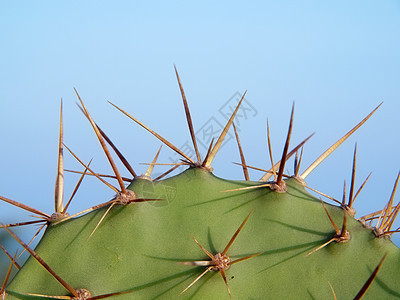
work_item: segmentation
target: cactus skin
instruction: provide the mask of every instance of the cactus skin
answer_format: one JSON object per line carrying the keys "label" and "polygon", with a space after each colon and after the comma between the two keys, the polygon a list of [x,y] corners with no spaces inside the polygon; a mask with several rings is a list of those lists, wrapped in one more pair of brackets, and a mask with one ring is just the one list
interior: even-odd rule
{"label": "cactus skin", "polygon": [[[388,238],[377,238],[372,231],[349,215],[347,225],[352,239],[344,243],[333,243],[306,257],[312,250],[332,238],[335,232],[319,200],[308,193],[296,178],[286,180],[288,188],[287,193],[277,193],[265,187],[256,189],[227,192],[222,191],[260,184],[256,182],[224,180],[200,168],[190,168],[179,175],[157,182],[137,178],[128,186],[140,197],[165,199],[158,202],[132,203],[128,205],[114,205],[92,237],[88,240],[89,235],[108,207],[56,225],[49,225],[36,249],[38,254],[65,280],[76,289],[85,288],[95,295],[129,290],[133,290],[132,294],[113,296],[117,299],[174,299],[198,276],[204,271],[205,267],[185,266],[177,262],[208,259],[204,252],[197,246],[192,237],[214,254],[222,251],[240,224],[252,210],[251,215],[227,253],[234,259],[261,252],[258,256],[234,264],[226,272],[227,280],[233,299],[333,299],[331,285],[338,299],[351,299],[357,294],[383,256],[388,254],[377,278],[366,293],[364,299],[386,299],[400,297],[398,286],[399,278],[400,251]],[[25,293],[35,293],[45,295],[68,295],[67,291],[40,265],[31,256],[7,288],[8,299],[30,299]],[[229,299],[224,280],[215,272],[209,272],[184,293],[180,298],[209,299]],[[340,207],[326,204],[328,211],[338,226],[342,224],[345,211]]]}
{"label": "cactus skin", "polygon": [[[393,207],[393,197],[400,177],[399,173],[391,199],[379,218],[376,228],[369,227],[354,218],[352,208],[354,181],[352,181],[349,203],[336,206],[325,203],[306,192],[304,178],[377,110],[379,106],[323,154],[298,177],[298,162],[293,177],[283,181],[293,121],[294,104],[288,133],[280,165],[272,168],[276,178],[273,183],[228,180],[213,176],[210,165],[227,132],[244,97],[240,101],[220,136],[201,163],[188,105],[176,68],[175,69],[198,162],[193,160],[160,136],[122,110],[117,108],[185,158],[182,162],[190,167],[179,175],[152,182],[149,177],[154,163],[143,178],[130,171],[134,178],[126,188],[106,146],[103,138],[112,146],[126,167],[130,167],[93,120],[76,91],[84,113],[94,130],[118,180],[120,189],[110,186],[117,193],[115,200],[101,199],[102,203],[79,217],[69,218],[62,201],[63,177],[62,108],[61,110],[59,148],[55,203],[56,212],[50,216],[1,196],[1,200],[40,215],[47,226],[44,235],[34,251],[24,246],[32,254],[4,291],[4,284],[0,294],[5,299],[71,299],[82,300],[111,298],[120,299],[174,299],[179,296],[184,299],[358,299],[387,299],[400,297],[399,282],[400,249],[390,241],[391,226],[400,206]],[[8,228],[11,224],[1,226],[18,239]],[[85,171],[95,174],[87,165]],[[291,152],[296,152],[306,140]],[[355,172],[355,154],[353,168],[353,179]],[[242,162],[245,157],[240,149]]]}

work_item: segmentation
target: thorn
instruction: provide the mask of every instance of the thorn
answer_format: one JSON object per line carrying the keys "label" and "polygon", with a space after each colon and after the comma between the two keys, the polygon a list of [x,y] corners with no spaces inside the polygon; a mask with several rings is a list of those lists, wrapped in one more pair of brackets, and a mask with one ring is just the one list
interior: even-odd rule
{"label": "thorn", "polygon": [[9,224],[0,225],[0,228],[9,227],[15,227],[29,225],[41,223],[46,222],[48,221],[46,219],[42,219],[42,220],[29,221],[25,222],[21,222]]}
{"label": "thorn", "polygon": [[256,189],[264,187],[268,187],[270,188],[272,184],[270,183],[266,183],[264,184],[256,185],[252,186],[248,186],[246,187],[233,189],[221,191],[222,192],[228,192],[241,191],[245,190]]}
{"label": "thorn", "polygon": [[115,199],[108,201],[94,206],[77,213],[69,216],[69,217],[58,220],[53,223],[55,225],[56,225],[63,222],[89,212],[102,208],[115,202]]}
{"label": "thorn", "polygon": [[[309,136],[298,145],[291,151],[289,153],[287,156],[287,160],[288,159],[300,149],[314,134],[313,132],[310,136]],[[264,182],[268,180],[272,175],[272,170],[268,171],[267,172],[259,181]],[[280,161],[274,165],[274,169],[280,168],[279,167],[281,162]]]}
{"label": "thorn", "polygon": [[327,198],[335,202],[340,205],[343,205],[341,204],[343,203],[338,200],[334,198],[319,191],[308,186],[304,186],[307,188]]}
{"label": "thorn", "polygon": [[382,104],[384,102],[382,102],[369,114],[359,123],[354,127],[346,134],[330,147],[307,168],[300,177],[304,179],[324,160],[335,150],[349,137],[360,127],[369,119]]}
{"label": "thorn", "polygon": [[145,176],[146,176],[150,178],[151,176],[151,174],[154,168],[154,166],[157,160],[162,147],[161,145],[157,153],[152,162],[149,166],[145,174]]}
{"label": "thorn", "polygon": [[[259,168],[247,165],[245,165],[246,167],[247,168],[260,171],[270,173],[272,174],[272,171]],[[232,162],[235,164],[243,167],[243,164],[241,163]]]}
{"label": "thorn", "polygon": [[212,148],[214,141],[214,137],[213,137],[208,148],[206,155],[202,164],[203,169],[204,168],[206,168],[211,171],[212,171],[212,168],[210,167],[207,168],[205,165],[208,158],[212,149]]}
{"label": "thorn", "polygon": [[[97,176],[107,178],[118,179],[114,176],[116,175],[109,175],[96,173]],[[72,170],[68,169],[65,169],[64,171],[77,174],[81,174],[81,175],[85,172]],[[123,181],[128,182],[130,183],[132,180],[132,178],[122,177]],[[91,176],[97,177],[91,173],[86,173],[86,175]]]}
{"label": "thorn", "polygon": [[230,265],[240,262],[244,260],[246,260],[250,258],[255,257],[263,253],[261,251],[260,253],[252,254],[253,255],[248,255],[248,256],[237,259],[231,262]]}
{"label": "thorn", "polygon": [[86,298],[77,298],[69,296],[51,296],[42,294],[28,293],[26,293],[22,294],[31,297],[38,297],[52,299],[59,299],[72,300],[76,300],[76,299],[80,300],[84,300]]}
{"label": "thorn", "polygon": [[232,122],[233,127],[234,129],[236,140],[237,142],[240,155],[243,169],[244,176],[246,181],[249,181],[249,177],[248,168],[247,168],[245,159],[244,155],[240,142],[239,137],[237,132],[236,127],[234,122]]}
{"label": "thorn", "polygon": [[13,263],[18,270],[21,268],[17,262],[16,261],[15,259],[13,262],[13,259],[11,255],[9,253],[4,247],[1,243],[0,246],[0,247],[7,256]]}
{"label": "thorn", "polygon": [[111,204],[97,224],[94,229],[89,236],[87,240],[88,241],[92,236],[100,225],[108,213],[111,209],[116,203],[115,201],[111,203]]}
{"label": "thorn", "polygon": [[392,231],[393,230],[387,231],[385,233],[385,235],[392,235],[392,234],[400,232],[400,227],[398,228],[397,229]]}
{"label": "thorn", "polygon": [[[347,237],[347,235],[349,239],[350,237],[348,235],[349,235],[348,231],[347,230],[347,212],[345,211],[342,213],[344,214],[342,228],[340,232],[340,237],[338,238],[342,239],[344,238],[346,239]],[[340,240],[343,241],[345,240]]]}
{"label": "thorn", "polygon": [[226,277],[225,272],[222,268],[220,271],[220,272],[225,283],[228,293],[229,297],[232,298],[231,294],[227,281]]}
{"label": "thorn", "polygon": [[291,115],[288,132],[287,137],[285,144],[284,149],[281,160],[281,162],[278,174],[277,181],[276,181],[278,186],[283,187],[282,184],[282,177],[284,170],[285,164],[287,159],[287,155],[290,141],[293,124],[294,106],[295,106],[294,102],[293,102]]}
{"label": "thorn", "polygon": [[106,141],[112,148],[122,163],[126,168],[132,176],[134,179],[137,175],[132,167],[127,160],[111,140],[104,132],[99,126],[98,128],[101,134]]}
{"label": "thorn", "polygon": [[308,256],[316,252],[330,244],[330,243],[335,242],[339,243],[346,242],[351,239],[350,238],[350,234],[347,230],[347,213],[345,210],[343,211],[344,217],[342,228],[340,231],[339,229],[333,220],[328,211],[323,201],[321,199],[321,203],[330,221],[334,228],[336,233],[335,234],[330,240],[313,250],[305,256]]}
{"label": "thorn", "polygon": [[209,267],[202,273],[192,282],[178,295],[181,295],[185,292],[191,287],[200,279],[208,272],[212,270],[213,269],[212,265],[211,267]]}
{"label": "thorn", "polygon": [[89,299],[87,300],[95,300],[102,299],[118,295],[122,295],[134,292],[134,290],[130,290],[132,291],[127,291],[117,292],[106,294],[101,295],[92,297]]}
{"label": "thorn", "polygon": [[178,262],[178,264],[190,266],[213,266],[215,265],[212,261],[208,260],[201,260],[199,261],[188,261]]}
{"label": "thorn", "polygon": [[150,166],[148,165],[161,166],[168,166],[185,165],[189,164],[191,163],[185,160],[181,159],[181,163],[139,163],[142,165],[146,165]]}
{"label": "thorn", "polygon": [[329,285],[334,298],[334,300],[337,300],[337,298],[333,288],[331,284],[330,283],[329,281],[328,283]]}
{"label": "thorn", "polygon": [[209,258],[211,258],[211,260],[214,260],[215,257],[206,249],[193,237],[192,237],[193,239],[196,243],[203,251],[205,253],[206,253]]}
{"label": "thorn", "polygon": [[[385,234],[385,228],[392,214],[396,209],[396,207],[393,211],[393,202],[394,196],[396,192],[398,183],[399,182],[400,172],[399,172],[395,182],[394,187],[392,191],[390,199],[383,210],[381,212],[378,219],[375,229],[377,236],[384,236]],[[394,214],[397,215],[397,214],[398,213]]]}
{"label": "thorn", "polygon": [[222,255],[225,255],[228,250],[229,250],[230,246],[231,246],[238,235],[249,218],[253,211],[254,210],[252,210],[245,219],[235,233],[232,237],[231,239],[225,248],[222,253]]}
{"label": "thorn", "polygon": [[153,180],[153,181],[157,181],[164,177],[176,169],[182,165],[184,164],[178,164],[174,166],[170,169],[156,178],[154,179]]}
{"label": "thorn", "polygon": [[[396,192],[400,177],[400,172],[399,172],[396,179],[391,195],[390,199],[386,207],[387,207],[384,214],[382,221],[378,227],[378,231],[379,229],[383,231],[383,235],[390,231],[394,221],[396,218],[400,208],[400,202],[393,210],[393,203],[394,197]],[[379,225],[379,220],[378,223]]]}
{"label": "thorn", "polygon": [[191,137],[196,154],[198,162],[201,162],[201,158],[199,152],[197,144],[193,127],[192,119],[190,113],[185,94],[179,76],[176,66],[174,64],[174,67],[179,86],[181,93],[185,111],[187,121]]}
{"label": "thorn", "polygon": [[294,173],[296,177],[296,171],[298,168],[297,169],[298,163],[298,150],[295,155],[294,162]]}
{"label": "thorn", "polygon": [[30,212],[44,217],[45,219],[50,218],[50,215],[35,209],[26,205],[10,199],[0,196],[0,200],[1,200],[15,206]]}
{"label": "thorn", "polygon": [[306,257],[311,255],[316,252],[327,246],[331,243],[335,241],[335,238],[334,237],[330,239],[330,240],[323,244],[318,247],[307,254]]}
{"label": "thorn", "polygon": [[346,189],[347,191],[346,184],[346,180],[344,180],[343,192],[342,201],[342,206],[345,207],[346,205]]}
{"label": "thorn", "polygon": [[78,295],[75,289],[74,289],[50,268],[37,253],[33,250],[27,245],[18,237],[10,230],[6,227],[5,228],[7,231],[22,247],[29,252],[31,256],[35,259],[53,276],[60,284],[72,294],[76,297],[78,297]]}
{"label": "thorn", "polygon": [[353,158],[353,164],[352,171],[351,182],[349,198],[348,203],[348,207],[351,208],[354,201],[353,196],[355,183],[356,165],[357,146],[357,143],[355,143],[354,153]]}
{"label": "thorn", "polygon": [[204,166],[206,167],[210,167],[210,166],[224,139],[230,127],[244,98],[247,92],[246,90],[231,116],[214,146],[210,154],[205,162]]}
{"label": "thorn", "polygon": [[118,292],[104,294],[92,297],[90,292],[88,290],[84,289],[79,289],[77,290],[78,296],[78,298],[69,296],[53,296],[38,294],[29,293],[24,295],[30,296],[54,299],[78,300],[95,300],[108,298],[113,296],[126,294],[134,292],[134,290]]}
{"label": "thorn", "polygon": [[185,154],[175,146],[164,138],[155,132],[139,121],[125,111],[120,108],[114,104],[109,101],[108,100],[109,103],[132,120],[148,131],[156,137],[162,142],[166,145],[189,161],[190,161],[190,163],[194,165],[195,163],[192,159]]}
{"label": "thorn", "polygon": [[[30,246],[38,235],[39,235],[40,231],[49,223],[47,222],[41,226],[36,232],[27,245]],[[23,249],[23,250],[19,255],[17,258],[18,260],[23,255],[26,250],[27,249]]]}
{"label": "thorn", "polygon": [[374,212],[363,216],[358,219],[360,220],[369,221],[375,219],[379,217],[376,217],[382,213],[382,210],[380,210],[375,212]]}
{"label": "thorn", "polygon": [[[66,214],[66,212],[72,200],[80,186],[82,182],[84,177],[86,174],[88,170],[86,167],[80,178],[72,193],[72,194],[66,205],[61,213],[62,215]],[[91,159],[88,164],[87,166],[90,166],[92,159]]]}
{"label": "thorn", "polygon": [[[113,204],[127,205],[134,202],[139,202],[156,201],[160,201],[163,199],[148,199],[134,198],[134,192],[128,189],[126,194],[118,193],[115,198],[111,200],[95,206],[89,208],[77,213],[65,218],[53,222],[54,225],[61,223],[73,218],[92,211],[102,208],[108,205]],[[125,197],[125,199],[121,199],[120,197]]]}
{"label": "thorn", "polygon": [[275,166],[273,161],[272,148],[271,144],[270,135],[269,125],[268,118],[267,119],[267,135],[268,145],[270,160],[272,167],[271,169],[274,176],[274,180],[275,182],[277,181],[277,177],[275,169]]}
{"label": "thorn", "polygon": [[3,282],[3,284],[0,290],[0,296],[3,298],[1,299],[5,299],[5,289],[9,279],[12,269],[13,265],[15,264],[16,256],[18,251],[16,251],[12,259],[11,258],[11,262],[6,274],[5,278]]}
{"label": "thorn", "polygon": [[101,134],[96,124],[90,115],[79,95],[75,88],[74,89],[76,94],[84,110],[86,115],[94,130],[97,137],[106,156],[112,168],[117,179],[122,193],[124,194],[126,193],[126,189],[121,177],[121,176],[112,158],[110,152],[109,152]]}
{"label": "thorn", "polygon": [[[400,202],[399,202],[388,219],[388,222],[384,229],[385,233],[392,233],[391,228],[396,218],[400,208]],[[394,231],[397,232],[397,231],[398,230]]]}
{"label": "thorn", "polygon": [[355,297],[354,300],[358,300],[362,298],[372,283],[376,277],[387,255],[386,253],[380,261],[378,265],[375,269],[371,275],[365,283],[361,289]]}
{"label": "thorn", "polygon": [[60,123],[59,130],[58,161],[57,174],[55,188],[55,212],[58,213],[62,212],[64,207],[63,206],[63,192],[64,188],[63,171],[63,117],[62,100],[61,98],[60,109]]}
{"label": "thorn", "polygon": [[351,203],[355,203],[354,202],[357,198],[359,194],[367,182],[370,177],[372,173],[373,172],[371,172],[364,181],[360,187],[357,191],[353,199],[353,202]]}
{"label": "thorn", "polygon": [[297,153],[298,153],[296,150],[295,166],[295,171],[294,169],[295,177],[298,177],[298,175],[302,159],[303,153],[304,146],[303,148],[302,146],[301,149],[300,157],[301,158],[297,159]]}
{"label": "thorn", "polygon": [[321,199],[321,203],[329,219],[335,230],[337,236],[338,235],[340,234],[340,230],[339,229],[331,217],[323,201]]}
{"label": "thorn", "polygon": [[219,271],[224,281],[228,291],[229,296],[231,297],[230,290],[226,278],[225,271],[233,264],[256,256],[262,253],[255,254],[244,257],[231,262],[230,258],[226,254],[226,253],[249,218],[252,212],[252,210],[242,223],[230,240],[222,253],[218,253],[214,255],[207,250],[194,238],[193,238],[196,243],[207,255],[211,260],[209,261],[196,261],[182,262],[182,264],[186,265],[207,266],[207,269],[201,274],[184,289],[180,294],[184,293],[209,271]]}
{"label": "thorn", "polygon": [[[104,139],[112,148],[120,160],[133,177],[134,179],[137,175],[130,164],[129,163],[123,155],[118,149],[115,145],[111,140],[99,126],[95,123],[100,133]],[[84,109],[79,105],[78,106],[82,112],[85,116],[89,121],[89,119]]]}
{"label": "thorn", "polygon": [[119,193],[119,190],[115,187],[110,184],[101,178],[100,176],[93,172],[91,168],[83,163],[68,147],[64,144],[65,147],[74,157],[81,165],[91,172],[91,174],[97,178],[103,183],[115,192],[118,193]]}

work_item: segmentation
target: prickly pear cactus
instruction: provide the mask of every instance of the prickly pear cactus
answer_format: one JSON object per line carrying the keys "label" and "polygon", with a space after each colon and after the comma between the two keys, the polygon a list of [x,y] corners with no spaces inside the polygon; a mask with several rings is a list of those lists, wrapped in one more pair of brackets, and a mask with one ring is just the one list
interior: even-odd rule
{"label": "prickly pear cactus", "polygon": [[[3,285],[2,294],[5,299],[38,299],[45,298],[68,299],[174,299],[179,297],[183,299],[350,299],[387,299],[400,297],[400,250],[389,238],[395,231],[391,229],[400,206],[392,205],[398,177],[391,198],[383,210],[356,220],[353,203],[362,187],[356,193],[354,183],[356,157],[354,156],[353,178],[349,195],[340,200],[324,198],[326,202],[310,194],[305,180],[308,174],[371,116],[376,109],[320,156],[302,172],[300,151],[307,140],[289,150],[293,117],[292,113],[286,142],[280,162],[274,163],[271,156],[272,166],[259,181],[248,181],[248,170],[233,121],[240,106],[240,102],[219,138],[211,143],[209,151],[203,156],[198,152],[189,110],[180,81],[178,77],[188,122],[196,154],[195,158],[189,157],[165,139],[120,108],[122,112],[183,157],[180,165],[186,169],[178,175],[151,179],[151,172],[157,163],[155,158],[144,176],[137,176],[107,136],[93,120],[80,98],[83,112],[90,122],[115,172],[114,176],[119,184],[118,188],[107,183],[116,193],[114,200],[99,199],[100,204],[76,215],[69,216],[62,199],[63,165],[62,118],[60,129],[59,165],[56,187],[55,214],[48,215],[4,197],[0,197],[4,201],[39,215],[42,219],[25,223],[44,223],[45,233],[34,251],[12,232],[12,224],[2,225],[31,255],[8,285]],[[235,132],[240,151],[245,180],[234,181],[213,176],[211,164],[229,128]],[[133,178],[127,185],[116,168],[106,143],[112,147],[130,171]],[[295,155],[294,176],[284,175],[285,162]],[[105,180],[67,148],[85,167],[81,177],[92,175]],[[17,267],[16,258],[11,256],[10,269]]]}

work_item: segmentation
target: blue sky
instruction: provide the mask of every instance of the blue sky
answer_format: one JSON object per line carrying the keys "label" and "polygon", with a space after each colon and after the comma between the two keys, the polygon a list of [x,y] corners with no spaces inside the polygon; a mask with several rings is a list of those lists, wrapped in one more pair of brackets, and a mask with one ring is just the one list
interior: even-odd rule
{"label": "blue sky", "polygon": [[[204,2],[197,4],[186,1],[160,2],[152,1],[0,1],[1,58],[0,63],[0,170],[0,195],[22,202],[48,213],[53,212],[54,186],[56,172],[58,127],[60,98],[64,101],[65,142],[85,161],[94,158],[92,165],[96,171],[110,173],[110,169],[89,125],[75,104],[77,100],[73,88],[77,89],[95,119],[124,153],[138,173],[144,173],[146,168],[142,163],[151,161],[160,144],[156,139],[115,110],[107,101],[115,103],[179,146],[190,140],[173,65],[177,65],[188,100],[195,128],[201,128],[211,121],[222,123],[226,120],[221,113],[232,103],[231,98],[247,90],[246,101],[252,112],[242,118],[239,129],[248,164],[263,168],[270,168],[266,140],[266,120],[269,119],[274,158],[279,160],[286,134],[292,102],[296,104],[292,145],[316,131],[315,135],[307,144],[304,151],[303,170],[328,147],[384,100],[383,106],[358,132],[306,179],[310,186],[340,199],[344,180],[350,182],[353,145],[358,142],[358,171],[356,181],[357,188],[372,170],[372,177],[355,204],[358,216],[382,209],[389,198],[400,164],[397,153],[400,145],[397,135],[400,92],[400,3],[396,1],[254,1],[248,4],[241,1]],[[87,177],[71,208],[72,213],[110,199],[113,193],[94,179]],[[240,168],[231,163],[239,161],[237,148],[232,139],[221,150],[213,164],[216,175],[236,179],[243,179]],[[29,219],[28,214],[6,204],[0,204],[0,220],[5,223]],[[65,197],[69,197],[78,177],[67,173]],[[71,169],[81,168],[66,151],[65,167]],[[166,163],[175,155],[164,146],[159,160]],[[253,171],[250,178],[257,180],[263,175]],[[400,245],[400,233],[392,239]],[[162,173],[166,168],[159,167],[155,172]]]}

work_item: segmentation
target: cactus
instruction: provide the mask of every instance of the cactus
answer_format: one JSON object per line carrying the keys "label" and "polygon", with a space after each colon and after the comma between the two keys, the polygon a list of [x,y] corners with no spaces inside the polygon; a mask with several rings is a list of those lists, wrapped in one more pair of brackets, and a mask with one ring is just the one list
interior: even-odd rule
{"label": "cactus", "polygon": [[[138,176],[124,157],[92,118],[77,92],[82,111],[91,124],[113,170],[119,187],[111,185],[63,143],[63,124],[61,111],[57,177],[55,191],[55,212],[51,215],[2,196],[1,200],[35,214],[39,220],[0,225],[30,253],[30,258],[20,267],[16,256],[9,254],[11,264],[1,291],[4,299],[101,299],[105,298],[126,299],[173,299],[177,298],[210,299],[361,299],[387,299],[400,297],[399,282],[400,249],[389,239],[395,231],[392,227],[400,206],[393,203],[399,176],[395,182],[391,198],[381,211],[356,219],[353,204],[368,179],[355,192],[356,147],[354,153],[351,184],[348,197],[344,189],[342,200],[336,200],[306,185],[306,177],[332,152],[371,117],[378,107],[329,148],[301,173],[301,149],[311,136],[290,150],[290,141],[294,116],[294,104],[292,109],[286,141],[280,161],[276,163],[270,153],[271,169],[265,171],[260,181],[250,181],[246,162],[234,120],[244,95],[217,140],[212,141],[205,156],[199,153],[188,104],[178,74],[175,68],[185,110],[190,134],[196,154],[194,158],[187,155],[167,140],[116,105],[111,104],[182,157],[181,163],[171,166],[171,170],[156,178],[151,178],[160,149],[144,175]],[[72,197],[65,205],[63,199],[63,149],[68,150],[84,167],[73,195],[85,176],[94,176],[116,192],[113,200],[99,199],[99,204],[71,217],[67,212]],[[228,131],[233,129],[236,138],[245,180],[237,181],[215,177],[212,172],[212,163]],[[45,233],[34,250],[16,235],[10,227],[40,223]],[[116,166],[107,144],[112,148],[131,174],[133,178],[123,178]],[[294,156],[294,174],[290,176],[284,173],[287,160]],[[177,175],[166,177],[170,172],[182,166],[186,169]],[[10,281],[8,276],[12,268],[19,268],[16,276]],[[271,154],[271,144],[268,124],[268,143]],[[322,196],[312,196],[310,189]]]}

